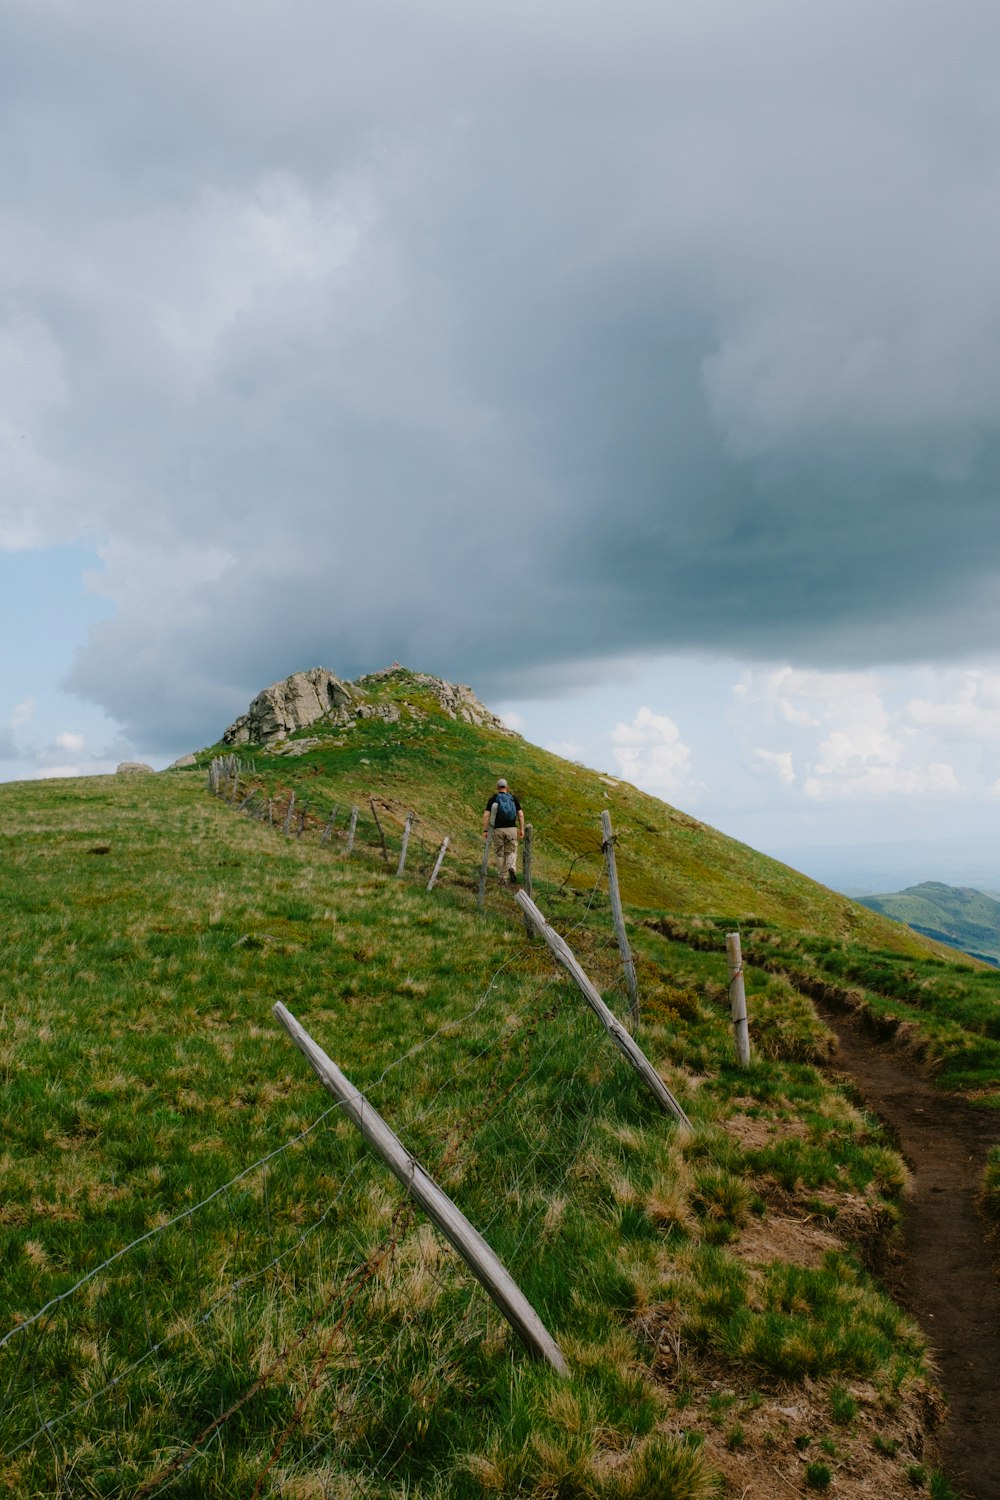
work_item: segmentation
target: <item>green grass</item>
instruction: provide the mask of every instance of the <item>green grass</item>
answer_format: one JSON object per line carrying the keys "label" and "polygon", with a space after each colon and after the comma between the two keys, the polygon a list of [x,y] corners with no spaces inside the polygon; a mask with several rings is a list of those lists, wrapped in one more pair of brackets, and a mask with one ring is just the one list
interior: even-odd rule
{"label": "green grass", "polygon": [[[835,939],[811,932],[797,933],[779,927],[748,924],[742,928],[741,939],[744,962],[754,973],[755,994],[759,971],[783,977],[795,992],[846,1008],[867,1018],[876,1034],[895,1037],[930,1070],[942,1088],[966,1092],[993,1108],[1000,1104],[1000,975],[995,969],[953,956],[906,954],[885,947],[869,948],[852,939]],[[726,920],[672,916],[646,919],[657,930],[702,951],[723,954]]]}
{"label": "green grass", "polygon": [[[496,886],[475,913],[479,787],[502,768],[526,799],[539,832],[536,894],[614,1008],[624,1009],[618,959],[599,873],[599,790],[592,777],[560,762],[550,784],[543,752],[460,725],[431,719],[417,728],[367,721],[313,758],[258,757],[257,776],[272,796],[295,787],[322,815],[292,840],[206,795],[202,772],[0,786],[0,899],[6,959],[0,984],[0,1107],[3,1113],[2,1304],[11,1313],[0,1355],[0,1452],[0,1493],[114,1495],[158,1494],[478,1496],[508,1494],[698,1500],[715,1486],[704,1455],[665,1430],[674,1397],[657,1376],[652,1331],[673,1315],[689,1359],[751,1370],[758,1384],[863,1374],[891,1402],[923,1372],[923,1351],[908,1322],[846,1254],[812,1270],[743,1259],[740,1238],[776,1204],[820,1202],[833,1223],[840,1200],[861,1198],[890,1225],[903,1171],[878,1129],[829,1086],[819,1069],[830,1040],[799,993],[781,975],[759,976],[753,1068],[735,1067],[720,957],[635,925],[645,1048],[697,1126],[686,1147]],[[335,1110],[270,1014],[278,999],[307,1027],[490,1241],[562,1347],[572,1373],[565,1382],[527,1357],[490,1301]],[[392,844],[409,804],[420,814],[406,879],[381,862],[370,816],[349,862],[338,839],[317,845],[330,803],[375,795]],[[688,899],[736,897],[693,829],[661,806],[657,840],[679,831],[688,850]],[[630,866],[641,794],[620,788],[619,867],[649,898],[678,874],[656,874],[652,833],[637,877]],[[733,1115],[770,1122],[771,1143],[744,1146],[724,1124]],[[423,891],[427,868],[445,831],[458,846],[435,893]],[[791,879],[774,866],[768,903],[792,910]],[[759,899],[753,856],[740,879]]]}
{"label": "green grass", "polygon": [[984,1211],[994,1223],[1000,1224],[1000,1146],[992,1146],[989,1151],[983,1179],[982,1200]]}

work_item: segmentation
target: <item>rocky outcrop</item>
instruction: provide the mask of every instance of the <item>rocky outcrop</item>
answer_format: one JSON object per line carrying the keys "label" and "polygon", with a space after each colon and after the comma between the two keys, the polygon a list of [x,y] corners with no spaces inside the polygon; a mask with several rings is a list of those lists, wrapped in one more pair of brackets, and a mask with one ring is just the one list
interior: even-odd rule
{"label": "rocky outcrop", "polygon": [[486,708],[478,699],[471,688],[462,684],[452,684],[437,678],[421,675],[416,679],[431,691],[449,717],[507,734],[512,733],[499,717]]}
{"label": "rocky outcrop", "polygon": [[[390,724],[398,723],[405,713],[414,718],[427,717],[427,693],[435,699],[446,716],[511,736],[513,732],[478,700],[469,686],[452,684],[427,674],[413,673],[397,664],[358,679],[353,683],[341,681],[324,667],[297,673],[259,693],[246,712],[224,731],[223,742],[230,745],[253,744],[276,745],[293,733],[325,719],[331,727],[341,727],[361,719],[378,719]],[[393,696],[389,699],[381,689],[392,680]],[[416,703],[407,702],[407,690],[412,689]]]}
{"label": "rocky outcrop", "polygon": [[170,764],[167,769],[174,769],[191,767],[197,764],[196,756],[190,753],[180,757]]}
{"label": "rocky outcrop", "polygon": [[150,774],[154,774],[154,768],[146,763],[132,762],[122,762],[117,765],[116,770],[116,774],[123,775]]}
{"label": "rocky outcrop", "polygon": [[346,684],[325,668],[319,667],[303,672],[299,672],[267,688],[255,697],[245,715],[240,716],[223,734],[225,744],[266,744],[284,739],[296,730],[307,727],[323,717],[336,716],[353,707],[357,696],[350,684]]}
{"label": "rocky outcrop", "polygon": [[471,688],[462,684],[454,684],[427,674],[409,672],[396,663],[391,666],[358,679],[355,686],[363,690],[370,684],[380,683],[397,675],[402,676],[416,687],[429,692],[437,701],[447,716],[508,735],[514,735],[498,716],[494,714],[480,702]]}

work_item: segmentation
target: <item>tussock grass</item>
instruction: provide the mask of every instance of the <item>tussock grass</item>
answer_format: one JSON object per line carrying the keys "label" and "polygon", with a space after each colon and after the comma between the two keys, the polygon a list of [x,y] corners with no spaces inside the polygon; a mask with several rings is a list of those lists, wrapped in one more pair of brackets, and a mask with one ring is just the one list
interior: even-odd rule
{"label": "tussock grass", "polygon": [[985,1212],[996,1223],[1000,1224],[1000,1146],[992,1146],[989,1151],[983,1179],[982,1201]]}

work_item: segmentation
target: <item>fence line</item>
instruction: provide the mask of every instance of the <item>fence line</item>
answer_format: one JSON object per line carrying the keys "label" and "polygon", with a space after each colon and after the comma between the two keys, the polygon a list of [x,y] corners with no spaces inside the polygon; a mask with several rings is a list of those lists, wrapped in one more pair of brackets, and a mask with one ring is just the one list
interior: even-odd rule
{"label": "fence line", "polygon": [[[345,1271],[340,1248],[327,1249],[318,1231],[351,1205],[370,1161],[359,1155],[314,1221],[290,1234],[283,1218],[272,1221],[272,1199],[277,1213],[304,1173],[296,1152],[342,1151],[334,1130],[318,1128],[339,1121],[339,1106],[333,1104],[306,1128],[169,1221],[137,1237],[0,1338],[0,1357],[6,1349],[24,1349],[7,1382],[7,1397],[28,1385],[37,1423],[3,1456],[9,1459],[43,1442],[50,1445],[58,1467],[57,1429],[93,1408],[95,1429],[124,1382],[145,1366],[145,1385],[158,1386],[160,1358],[192,1359],[188,1346],[204,1343],[220,1369],[230,1364],[236,1373],[252,1364],[258,1302],[270,1280],[281,1274],[281,1291],[295,1325],[295,1337],[283,1335],[278,1355],[192,1438],[179,1436],[187,1415],[175,1412],[180,1448],[136,1488],[133,1475],[129,1495],[153,1496],[202,1458],[244,1407],[300,1357],[313,1368],[305,1393],[282,1428],[254,1494],[298,1430],[305,1401],[328,1366],[334,1342],[359,1298],[374,1295],[375,1270],[393,1261],[400,1239],[382,1238],[371,1252]],[[543,1150],[527,1110],[513,1106],[557,1061],[565,1062],[565,1037],[551,1022],[569,1029],[588,1061],[558,1072],[559,1100],[574,1100],[570,1115],[579,1140],[584,1141],[600,1108],[594,1087],[581,1088],[580,1073],[605,1073],[605,1047],[593,1028],[583,1026],[557,975],[549,974],[532,982],[522,975],[514,1026],[504,1028],[498,1045],[493,1032],[434,1090],[428,1103],[405,1118],[408,1131],[434,1118],[446,1091],[486,1060],[491,1063],[480,1106],[437,1141],[441,1161],[451,1171],[495,1118],[510,1122],[504,1129],[524,1150],[509,1153],[501,1170],[514,1172],[507,1194],[495,1193],[494,1205],[478,1226],[480,1235],[511,1215],[503,1199],[519,1204],[513,1235],[513,1257],[521,1257],[546,1208],[539,1182],[551,1193],[555,1176],[564,1189],[573,1167],[572,1154],[557,1173]],[[96,1311],[102,1378],[81,1402],[45,1417],[47,1338],[57,1336],[54,1323],[80,1301]],[[494,998],[501,998],[500,981],[524,957],[524,947],[507,955],[474,1003],[386,1064],[365,1091],[368,1098],[385,1089],[391,1076],[449,1033],[471,1026]],[[113,1344],[115,1288],[107,1278],[135,1256],[146,1332],[124,1361]],[[348,1373],[337,1374],[346,1391],[342,1403],[378,1399],[384,1371],[391,1372],[405,1332],[388,1341],[374,1330],[375,1345],[349,1389]],[[235,1215],[252,1193],[236,1194],[259,1173],[258,1198],[267,1232],[249,1231],[249,1238],[266,1246],[267,1261],[246,1271],[239,1258],[247,1249]],[[204,1243],[217,1226],[201,1227],[213,1203],[232,1214],[219,1244],[235,1225],[235,1246],[222,1260],[241,1272],[220,1286],[212,1281],[216,1245]],[[209,787],[233,804],[243,767],[233,756],[209,768]],[[176,1306],[172,1286],[161,1288],[157,1257],[168,1267],[171,1253],[190,1270],[192,1286],[178,1289]],[[570,931],[584,926],[607,872],[602,862],[585,906]],[[320,1319],[340,1310],[315,1352],[311,1347]],[[309,1452],[337,1439],[337,1422],[327,1422],[328,1433]],[[290,792],[282,831],[288,836],[296,795]],[[546,988],[557,992],[546,1011],[535,1002]],[[255,791],[251,791],[238,806],[253,817]],[[359,809],[353,806],[347,845],[352,848]],[[273,821],[273,800],[260,803],[259,815]],[[62,1335],[68,1355],[74,1348],[75,1326]],[[445,838],[428,889],[432,887],[448,842]],[[306,828],[307,805],[302,806],[298,834]],[[318,1270],[309,1272],[303,1258],[314,1256]],[[178,1303],[185,1294],[192,1305],[183,1313]],[[332,831],[334,807],[320,842]],[[384,834],[372,801],[372,810],[385,848]],[[153,1245],[165,1247],[154,1256],[145,1254]],[[598,947],[610,951],[610,935]]]}
{"label": "fence line", "polygon": [[[302,1233],[294,1244],[286,1248],[265,1266],[258,1268],[250,1275],[245,1275],[224,1289],[221,1295],[200,1308],[198,1315],[189,1317],[180,1326],[175,1322],[170,1334],[171,1340],[182,1334],[190,1334],[211,1325],[214,1315],[222,1303],[253,1283],[259,1280],[302,1245],[321,1223],[326,1222],[336,1206],[344,1199],[350,1181],[358,1175],[359,1162],[355,1166],[333,1201],[329,1204],[315,1224]],[[170,1339],[162,1339],[154,1342],[150,1340],[138,1359],[133,1361],[112,1380],[95,1392],[84,1402],[68,1411],[63,1411],[28,1434],[16,1452],[44,1436],[51,1443],[53,1431],[64,1421],[97,1402],[107,1398],[121,1381],[125,1379],[143,1363],[154,1358],[168,1347]],[[494,1107],[483,1110],[483,1117],[474,1122],[476,1129],[480,1129],[503,1108],[508,1107],[513,1093],[523,1088],[534,1074],[542,1068],[546,1060],[562,1056],[562,1049],[557,1039],[553,1038],[545,1049],[545,1055],[533,1067],[523,1066],[515,1079],[497,1099]],[[521,1163],[509,1195],[520,1202],[525,1194],[525,1185],[529,1183],[537,1168],[529,1150],[525,1152],[525,1160]],[[219,1421],[224,1424],[260,1388],[261,1382],[257,1381],[239,1400],[224,1411]],[[161,1480],[165,1482],[181,1470],[177,1466],[156,1476],[157,1484],[146,1483],[146,1488],[139,1493],[153,1494]],[[519,1253],[531,1232],[531,1224],[525,1219],[514,1241]],[[533,1034],[537,1028],[537,1017],[530,1003],[526,1008],[528,1015],[528,1021],[524,1030]],[[364,1383],[368,1391],[377,1388],[380,1380],[379,1369],[371,1370]],[[578,1087],[575,1076],[566,1076],[561,1085],[564,1094],[573,1094]],[[588,1124],[592,1120],[596,1107],[589,1089],[586,1095],[588,1107],[584,1117]],[[563,1188],[572,1166],[572,1158],[566,1162],[559,1185]],[[203,1429],[193,1443],[196,1447],[209,1429]],[[545,1211],[541,1202],[535,1212],[534,1219]],[[178,1217],[182,1220],[193,1220],[193,1212]],[[522,1112],[513,1109],[511,1118],[518,1120]],[[538,1151],[538,1141],[531,1137],[528,1142]],[[330,1302],[329,1297],[321,1311],[329,1310]],[[307,1319],[305,1331],[308,1335],[311,1324]],[[449,1145],[446,1152],[453,1154],[453,1145]],[[198,1455],[192,1453],[190,1457],[192,1463]],[[210,1426],[212,1430],[220,1424],[213,1422]],[[472,1008],[478,1011],[482,1001]],[[491,1050],[489,1045],[482,1049],[486,1052]],[[199,1285],[199,1303],[201,1303],[201,1290]],[[131,1487],[128,1494],[136,1493]],[[287,1281],[287,1272],[282,1279]]]}
{"label": "fence line", "polygon": [[[56,1429],[95,1404],[103,1402],[141,1366],[163,1354],[177,1336],[193,1334],[210,1324],[224,1305],[304,1249],[317,1230],[325,1224],[354,1181],[362,1165],[360,1161],[352,1165],[335,1197],[309,1226],[265,1262],[223,1286],[216,1297],[203,1297],[202,1274],[194,1263],[198,1310],[179,1321],[174,1317],[169,1337],[154,1338],[148,1327],[144,1347],[84,1400],[44,1419],[35,1399],[39,1423],[3,1456],[9,1459],[43,1438],[51,1444]],[[155,1240],[165,1240],[172,1231],[189,1225],[196,1246],[195,1221],[209,1205],[223,1199],[258,1170],[266,1174],[268,1166],[285,1158],[299,1143],[306,1142],[337,1109],[333,1105],[302,1131],[218,1187],[202,1201],[130,1242],[48,1302],[32,1317],[15,1326],[0,1341],[0,1351],[13,1339],[27,1340],[31,1328],[37,1324],[41,1338],[49,1333],[57,1313],[125,1258]],[[385,1065],[378,1077],[368,1086],[374,1094],[397,1068],[427,1049],[440,1036],[468,1025],[487,1005],[501,976],[516,963],[518,954],[512,953],[499,965],[482,994],[462,1015],[446,1020],[431,1034]],[[551,975],[521,998],[521,1009],[528,1014],[532,1034],[538,1025],[530,995],[552,983]],[[466,1058],[461,1073],[497,1049],[490,1037],[472,1059]],[[505,1102],[515,1086],[524,1086],[534,1071],[524,1068],[500,1101]],[[428,1108],[416,1117],[416,1121],[429,1116],[449,1083],[444,1081]],[[24,1359],[7,1382],[9,1399],[24,1371]],[[33,1390],[39,1349],[35,1348],[28,1373]],[[144,1306],[149,1292],[143,1272],[142,1289]]]}

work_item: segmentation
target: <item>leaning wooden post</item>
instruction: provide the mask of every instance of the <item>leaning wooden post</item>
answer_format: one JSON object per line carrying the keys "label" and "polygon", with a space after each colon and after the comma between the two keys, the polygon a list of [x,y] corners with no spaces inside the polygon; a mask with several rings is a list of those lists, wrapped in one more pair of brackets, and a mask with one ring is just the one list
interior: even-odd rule
{"label": "leaning wooden post", "polygon": [[543,1359],[561,1376],[569,1373],[561,1351],[514,1280],[481,1235],[403,1145],[366,1098],[351,1083],[280,1002],[272,1011],[326,1088],[405,1189],[460,1254],[530,1352]]}
{"label": "leaning wooden post", "polygon": [[477,898],[477,907],[480,912],[483,908],[491,840],[496,821],[497,809],[497,804],[495,800],[490,810],[489,827],[484,837],[484,844],[479,878]]}
{"label": "leaning wooden post", "polygon": [[530,899],[533,895],[532,880],[533,840],[533,828],[530,823],[525,825],[522,854],[522,887]]}
{"label": "leaning wooden post", "polygon": [[693,1128],[689,1118],[633,1038],[613,1014],[592,982],[584,972],[564,939],[551,927],[537,907],[523,891],[518,891],[515,900],[540,933],[556,959],[569,973],[612,1040],[645,1083],[660,1105],[677,1119],[683,1132],[691,1132]]}
{"label": "leaning wooden post", "polygon": [[[525,824],[522,853],[522,888],[530,899],[533,895],[532,878],[533,844],[533,828],[531,824]],[[524,928],[529,941],[533,941],[535,937],[535,929],[529,917],[525,913],[524,918]]]}
{"label": "leaning wooden post", "polygon": [[346,847],[346,855],[352,854],[355,839],[356,829],[359,811],[357,805],[352,805],[348,829]]}
{"label": "leaning wooden post", "polygon": [[613,924],[619,946],[629,997],[629,1013],[635,1025],[639,1021],[639,1001],[636,972],[627,932],[620,898],[610,812],[604,809],[601,814],[603,845],[607,867]]}
{"label": "leaning wooden post", "polygon": [[411,810],[406,817],[402,838],[401,850],[396,873],[397,877],[401,877],[404,871],[410,834],[415,815]]}
{"label": "leaning wooden post", "polygon": [[737,1059],[741,1067],[748,1067],[750,1063],[750,1049],[743,966],[740,937],[738,931],[726,934],[727,955],[730,978],[729,986],[732,1021]]}
{"label": "leaning wooden post", "polygon": [[290,795],[283,824],[283,832],[287,837],[290,833],[293,811],[295,804],[295,795],[293,791]]}
{"label": "leaning wooden post", "polygon": [[439,874],[449,843],[449,839],[447,835],[443,841],[426,888],[428,892],[432,890]]}
{"label": "leaning wooden post", "polygon": [[329,818],[322,835],[320,841],[321,846],[325,845],[328,841],[333,828],[339,805],[335,804],[330,813]]}
{"label": "leaning wooden post", "polygon": [[369,803],[380,839],[381,843],[381,851],[383,860],[388,862],[388,853],[385,834],[378,816],[375,804],[374,799],[370,798]]}

